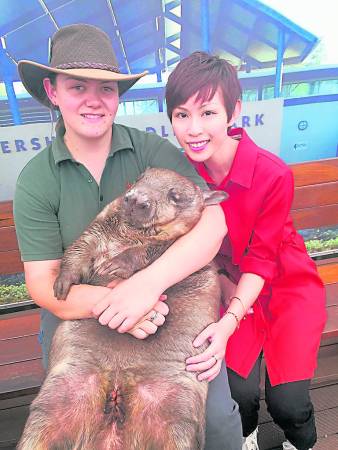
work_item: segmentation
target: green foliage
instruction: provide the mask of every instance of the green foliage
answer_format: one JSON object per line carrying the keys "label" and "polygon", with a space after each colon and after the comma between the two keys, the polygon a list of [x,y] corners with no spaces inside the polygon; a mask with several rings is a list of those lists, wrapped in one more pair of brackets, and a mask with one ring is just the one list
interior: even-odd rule
{"label": "green foliage", "polygon": [[334,250],[338,249],[338,237],[337,237],[326,240],[313,239],[305,242],[306,247],[309,253],[310,252],[318,252],[330,250]]}
{"label": "green foliage", "polygon": [[29,300],[31,298],[30,297],[27,291],[26,286],[25,284],[22,284],[18,285],[0,285],[0,304],[6,304]]}

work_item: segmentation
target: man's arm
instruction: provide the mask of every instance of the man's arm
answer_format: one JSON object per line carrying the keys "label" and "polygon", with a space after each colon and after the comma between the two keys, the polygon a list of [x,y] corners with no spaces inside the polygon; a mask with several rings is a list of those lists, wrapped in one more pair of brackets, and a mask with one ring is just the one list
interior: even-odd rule
{"label": "man's arm", "polygon": [[[73,285],[70,290],[66,301],[60,301],[55,298],[53,292],[53,286],[60,266],[61,260],[50,260],[46,261],[33,261],[24,263],[27,288],[33,299],[38,305],[48,310],[56,316],[63,320],[85,319],[94,317],[92,311],[94,305],[108,294],[112,290],[110,288],[86,285]],[[167,305],[162,301],[157,301],[151,313],[146,315],[141,320],[133,329],[129,330],[130,334],[139,339],[143,339],[157,331],[158,326],[162,325],[169,310]],[[155,310],[157,315],[155,320],[149,320]]]}
{"label": "man's arm", "polygon": [[40,306],[48,310],[59,318],[64,320],[69,319],[83,319],[93,317],[92,309],[98,301],[107,295],[111,290],[105,287],[82,285],[72,285],[66,301],[61,301],[57,300],[53,293],[53,285],[59,271],[61,260],[47,260],[45,261],[32,261],[24,263],[25,276],[27,288],[33,300]]}
{"label": "man's arm", "polygon": [[227,230],[224,215],[221,206],[208,206],[204,211],[200,220],[190,232],[180,238],[161,256],[153,263],[127,280],[122,282],[93,308],[94,315],[99,318],[100,323],[111,327],[121,332],[126,332],[138,322],[140,318],[151,310],[159,297],[166,289],[172,286],[209,263],[217,253]]}

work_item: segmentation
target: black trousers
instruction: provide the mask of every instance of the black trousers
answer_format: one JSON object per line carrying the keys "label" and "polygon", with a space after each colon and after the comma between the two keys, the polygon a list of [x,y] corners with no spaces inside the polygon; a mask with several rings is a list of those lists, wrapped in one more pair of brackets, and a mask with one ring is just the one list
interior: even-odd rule
{"label": "black trousers", "polygon": [[[286,437],[298,450],[307,450],[313,447],[317,439],[313,406],[309,394],[310,379],[282,384],[272,387],[266,371],[265,388],[265,399],[267,404],[268,410],[276,424],[283,430]],[[246,380],[230,369],[227,369],[230,388],[233,399],[238,403],[242,422],[244,437],[248,436],[258,426],[258,416],[260,392],[259,388],[262,354],[258,359],[249,376]]]}

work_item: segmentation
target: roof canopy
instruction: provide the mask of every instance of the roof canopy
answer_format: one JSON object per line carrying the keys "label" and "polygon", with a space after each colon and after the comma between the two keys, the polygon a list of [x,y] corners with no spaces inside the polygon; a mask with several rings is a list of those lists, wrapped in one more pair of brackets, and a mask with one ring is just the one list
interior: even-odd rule
{"label": "roof canopy", "polygon": [[183,57],[195,50],[203,49],[224,56],[243,69],[272,67],[276,65],[278,51],[283,58],[284,64],[300,63],[308,55],[317,42],[317,38],[281,15],[256,0],[127,0],[24,0],[1,0],[0,31],[1,40],[0,51],[0,80],[14,81],[19,79],[15,62],[21,59],[28,59],[47,64],[48,52],[48,40],[59,27],[74,23],[89,23],[100,27],[110,35],[122,72],[139,72],[146,70],[157,75],[157,80],[161,80],[161,73],[174,65]]}

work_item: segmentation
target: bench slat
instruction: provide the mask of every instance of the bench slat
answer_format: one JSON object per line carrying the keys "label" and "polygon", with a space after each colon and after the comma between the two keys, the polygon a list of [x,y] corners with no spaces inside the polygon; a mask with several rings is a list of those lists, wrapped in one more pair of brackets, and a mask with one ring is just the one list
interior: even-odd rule
{"label": "bench slat", "polygon": [[0,316],[0,339],[5,339],[17,337],[19,336],[35,334],[39,332],[40,322],[40,317],[39,309],[24,311],[8,314]]}
{"label": "bench slat", "polygon": [[338,258],[332,258],[331,260],[329,259],[324,259],[320,261],[317,261],[317,267],[319,274],[321,278],[325,284],[337,283],[338,277]]}
{"label": "bench slat", "polygon": [[18,250],[18,243],[17,239],[14,224],[13,226],[9,226],[3,227],[0,228],[0,258],[2,258],[1,252],[5,252],[13,250]]}
{"label": "bench slat", "polygon": [[337,225],[338,221],[338,204],[333,204],[335,205],[330,205],[308,208],[293,210],[291,210],[291,215],[293,219],[296,228],[302,230],[312,228],[319,228],[325,226],[332,226]]}
{"label": "bench slat", "polygon": [[324,331],[321,338],[326,339],[332,337],[337,337],[338,335],[338,306],[328,306],[327,309],[328,317],[327,322],[325,326]]}
{"label": "bench slat", "polygon": [[315,179],[316,184],[325,183],[338,180],[338,158],[332,158],[323,160],[291,164],[291,168],[294,176],[295,182],[295,186],[303,186],[310,185],[314,184]]}
{"label": "bench slat", "polygon": [[1,201],[0,204],[0,220],[4,219],[2,218],[12,217],[13,205],[13,201],[9,200],[7,201]]}
{"label": "bench slat", "polygon": [[292,206],[292,210],[302,209],[322,205],[338,204],[338,181],[328,183],[295,188],[295,193],[293,202]]}
{"label": "bench slat", "polygon": [[1,202],[0,203],[0,228],[4,226],[12,225],[14,224],[13,215],[13,202],[11,201],[3,201]]}
{"label": "bench slat", "polygon": [[10,212],[12,212],[13,208],[13,202],[12,200],[8,200],[6,201],[1,201],[0,204],[0,219],[2,216],[2,214]]}
{"label": "bench slat", "polygon": [[12,250],[5,253],[0,254],[0,274],[12,274],[20,272],[23,272],[24,268],[23,267],[23,263],[21,262],[21,258],[19,250]]}
{"label": "bench slat", "polygon": [[336,283],[328,284],[325,286],[326,290],[326,302],[327,306],[338,306],[338,282],[334,282]]}
{"label": "bench slat", "polygon": [[41,359],[35,359],[37,360],[26,361],[1,367],[0,376],[0,397],[1,399],[19,395],[20,391],[26,392],[31,391],[37,392],[44,378],[44,370],[42,366]]}
{"label": "bench slat", "polygon": [[2,371],[3,366],[13,363],[15,364],[19,362],[24,361],[28,359],[34,359],[41,358],[41,347],[38,341],[38,334],[33,334],[35,335],[26,336],[0,341],[0,367]]}
{"label": "bench slat", "polygon": [[0,219],[0,230],[2,227],[13,226],[14,226],[14,221],[13,217],[6,217],[8,218],[4,218]]}

